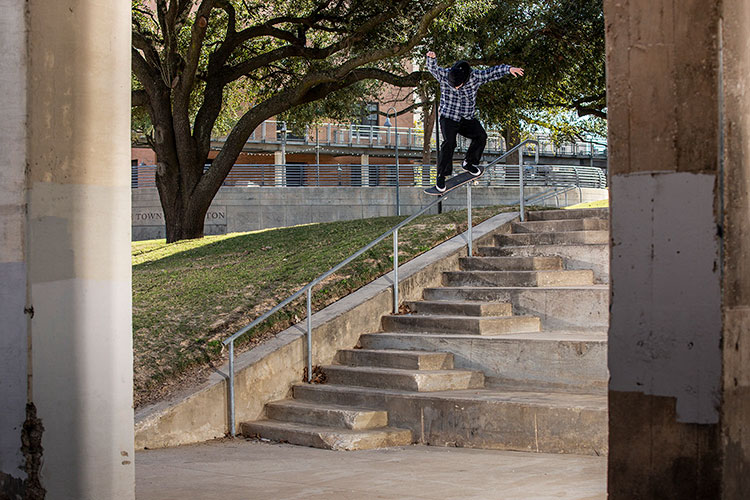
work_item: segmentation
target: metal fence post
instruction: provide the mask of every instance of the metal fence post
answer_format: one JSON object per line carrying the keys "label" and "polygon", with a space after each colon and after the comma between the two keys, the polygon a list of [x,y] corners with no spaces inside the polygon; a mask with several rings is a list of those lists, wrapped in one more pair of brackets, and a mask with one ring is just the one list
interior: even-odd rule
{"label": "metal fence post", "polygon": [[308,366],[307,375],[308,375],[307,379],[308,383],[312,381],[312,335],[311,318],[312,312],[311,301],[312,287],[307,288],[307,359],[307,368]]}
{"label": "metal fence post", "polygon": [[468,225],[468,257],[473,257],[473,253],[472,220],[472,180],[467,185],[467,203]]}
{"label": "metal fence post", "polygon": [[525,208],[524,191],[524,185],[523,181],[524,175],[523,167],[524,169],[523,160],[523,147],[519,147],[519,180],[520,202],[520,220],[521,222],[525,221],[524,208]]}
{"label": "metal fence post", "polygon": [[235,402],[234,379],[234,341],[232,340],[229,345],[229,389],[230,411],[230,433],[231,437],[235,437],[236,433],[235,418]]}
{"label": "metal fence post", "polygon": [[393,294],[394,298],[394,314],[398,314],[399,302],[399,297],[398,292],[399,288],[398,271],[398,249],[399,245],[398,240],[398,230],[393,231],[393,248],[394,274],[394,290]]}

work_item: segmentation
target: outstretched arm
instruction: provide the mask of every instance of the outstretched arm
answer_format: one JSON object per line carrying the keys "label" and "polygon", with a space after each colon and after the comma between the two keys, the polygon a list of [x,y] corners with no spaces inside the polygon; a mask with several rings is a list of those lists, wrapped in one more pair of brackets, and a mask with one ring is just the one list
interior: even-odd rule
{"label": "outstretched arm", "polygon": [[436,60],[436,54],[432,51],[427,52],[427,62],[426,67],[429,72],[439,81],[437,82],[442,82],[447,79],[448,69],[444,68],[438,66]]}
{"label": "outstretched arm", "polygon": [[514,77],[523,76],[524,72],[523,68],[510,67],[512,66],[502,64],[483,70],[475,70],[474,73],[480,84],[481,84],[496,80],[508,74],[512,74]]}

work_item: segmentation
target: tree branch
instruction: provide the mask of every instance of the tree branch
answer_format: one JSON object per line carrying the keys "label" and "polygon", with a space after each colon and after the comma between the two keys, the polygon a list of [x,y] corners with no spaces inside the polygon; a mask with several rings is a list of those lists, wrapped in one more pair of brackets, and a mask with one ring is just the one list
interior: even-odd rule
{"label": "tree branch", "polygon": [[208,24],[208,20],[213,6],[213,0],[203,0],[196,13],[196,19],[192,27],[190,47],[188,53],[184,70],[182,71],[181,86],[182,93],[189,97],[191,91],[194,84],[196,72]]}
{"label": "tree branch", "polygon": [[[349,46],[359,41],[368,33],[381,24],[396,16],[398,12],[394,9],[389,9],[376,16],[372,17],[348,36],[324,48],[311,48],[300,45],[284,46],[252,58],[242,63],[225,70],[224,82],[228,83],[235,80],[254,70],[287,57],[303,57],[307,59],[322,60]],[[384,56],[378,57],[362,57],[362,62],[353,65],[352,68],[377,60]],[[442,3],[446,6],[439,11],[444,10],[452,1]],[[400,55],[395,52],[390,54],[386,51],[386,55]],[[261,27],[248,28],[260,31]],[[285,18],[276,18],[277,21]],[[378,55],[384,52],[378,51]],[[428,23],[432,21],[433,16]]]}
{"label": "tree branch", "polygon": [[144,87],[146,91],[153,94],[156,90],[157,82],[159,77],[157,69],[152,67],[140,53],[134,47],[131,51],[131,67],[133,72]]}
{"label": "tree branch", "polygon": [[[352,59],[341,65],[335,74],[340,77],[357,67],[388,57],[398,57],[402,56],[417,45],[423,38],[433,20],[441,13],[455,2],[452,0],[447,1],[443,1],[422,17],[420,24],[418,29],[406,43],[383,49],[373,51],[365,55]],[[378,21],[376,25],[381,23]]]}
{"label": "tree branch", "polygon": [[601,118],[605,120],[607,119],[607,113],[602,110],[594,108],[590,108],[577,106],[575,108],[579,117],[588,116],[595,116]]}
{"label": "tree branch", "polygon": [[160,59],[158,53],[149,39],[141,33],[133,29],[132,36],[132,46],[143,52],[146,61],[155,69],[159,67],[160,63]]}

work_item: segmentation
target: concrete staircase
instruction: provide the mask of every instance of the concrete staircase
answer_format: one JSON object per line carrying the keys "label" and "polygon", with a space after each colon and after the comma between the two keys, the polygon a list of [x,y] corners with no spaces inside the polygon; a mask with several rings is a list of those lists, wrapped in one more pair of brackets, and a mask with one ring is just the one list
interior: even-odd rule
{"label": "concrete staircase", "polygon": [[267,420],[241,423],[242,433],[298,444],[334,449],[359,449],[401,445],[411,443],[560,453],[599,454],[607,453],[606,336],[608,317],[608,213],[606,209],[530,212],[528,222],[511,224],[506,233],[495,236],[495,246],[478,248],[478,255],[461,259],[459,271],[443,273],[443,287],[425,290],[421,301],[407,303],[408,314],[383,316],[381,333],[361,335],[359,348],[339,351],[334,365],[321,367],[328,378],[325,384],[297,384],[293,390],[294,399],[268,404]]}

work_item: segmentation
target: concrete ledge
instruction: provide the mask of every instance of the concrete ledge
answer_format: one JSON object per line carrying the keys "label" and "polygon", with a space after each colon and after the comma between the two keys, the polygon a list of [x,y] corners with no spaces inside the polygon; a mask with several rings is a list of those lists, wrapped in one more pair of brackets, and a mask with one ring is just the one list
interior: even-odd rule
{"label": "concrete ledge", "polygon": [[[223,436],[228,432],[228,366],[225,364],[200,385],[186,390],[169,400],[146,407],[136,412],[135,449],[167,447],[204,441]],[[256,420],[263,417],[265,403],[289,397],[292,385],[301,381],[306,360],[305,321],[279,333],[273,339],[235,357],[235,394],[237,422]],[[313,315],[312,324],[313,364],[318,365],[331,364],[338,350],[355,347],[361,334],[379,332],[381,317],[392,312],[392,273],[389,273]],[[421,300],[423,288],[440,286],[443,271],[458,270],[459,257],[466,257],[466,234],[461,234],[399,267],[400,286],[399,295],[400,301]],[[508,230],[509,223],[517,217],[517,212],[497,215],[473,228],[474,246],[491,244],[494,232]]]}

